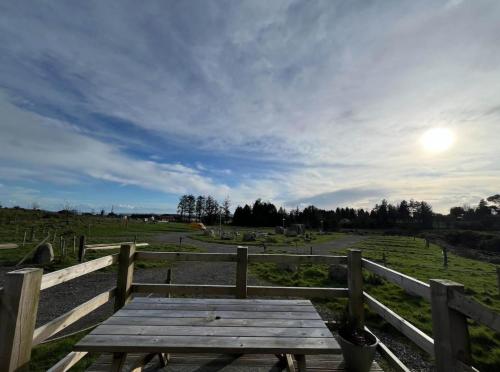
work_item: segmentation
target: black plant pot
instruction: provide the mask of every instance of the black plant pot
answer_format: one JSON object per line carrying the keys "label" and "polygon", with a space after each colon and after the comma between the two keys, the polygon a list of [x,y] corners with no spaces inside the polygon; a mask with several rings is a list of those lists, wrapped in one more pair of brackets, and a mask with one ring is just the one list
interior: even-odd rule
{"label": "black plant pot", "polygon": [[351,372],[368,372],[370,369],[373,362],[377,345],[379,341],[371,332],[363,331],[365,335],[366,339],[374,341],[367,345],[357,345],[351,342],[340,334],[339,335],[339,343],[341,347],[346,369]]}

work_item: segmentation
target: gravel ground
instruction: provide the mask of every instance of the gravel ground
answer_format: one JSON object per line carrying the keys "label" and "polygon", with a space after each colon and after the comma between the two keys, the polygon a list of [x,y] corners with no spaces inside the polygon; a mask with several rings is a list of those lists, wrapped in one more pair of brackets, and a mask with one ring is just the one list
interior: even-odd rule
{"label": "gravel ground", "polygon": [[[43,291],[41,297],[38,313],[37,327],[70,310],[76,306],[109,289],[116,285],[116,272],[109,271],[91,273]],[[173,267],[173,282],[189,284],[235,284],[236,265],[231,263],[217,262],[177,262]],[[403,337],[397,337],[378,331],[374,331],[381,341],[386,344],[412,371],[433,371],[432,367],[420,351]],[[184,233],[170,233],[155,237],[158,242],[171,243],[179,243],[179,237],[183,238],[184,243],[202,248],[209,252],[235,252],[235,246],[203,242],[191,239]],[[112,302],[101,307],[89,315],[64,330],[59,335],[70,333],[98,323],[112,314],[113,306]],[[363,236],[350,235],[345,238],[325,243],[313,245],[313,254],[331,254],[332,249],[341,249],[367,238]],[[165,283],[167,268],[152,268],[150,269],[135,269],[134,274],[134,282]],[[292,253],[309,253],[309,248],[272,247],[275,249],[282,249]],[[333,314],[326,308],[318,307],[318,310],[324,319],[334,319]],[[267,282],[249,275],[249,285],[271,285]],[[0,287],[3,283],[4,274],[13,268],[0,267]],[[261,247],[248,247],[251,253],[263,252]]]}

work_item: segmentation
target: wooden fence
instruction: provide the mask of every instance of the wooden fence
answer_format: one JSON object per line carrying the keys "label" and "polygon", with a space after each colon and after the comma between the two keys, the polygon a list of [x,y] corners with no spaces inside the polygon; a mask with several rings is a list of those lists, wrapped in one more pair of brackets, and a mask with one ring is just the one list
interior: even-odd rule
{"label": "wooden fence", "polygon": [[[430,285],[362,258],[360,250],[350,250],[347,256],[268,254],[248,254],[247,247],[239,247],[235,253],[136,252],[136,244],[121,244],[120,253],[103,257],[44,275],[42,269],[21,269],[7,274],[4,289],[0,293],[1,298],[0,327],[0,371],[27,370],[32,347],[52,337],[81,318],[113,299],[115,311],[127,303],[134,292],[155,293],[170,295],[200,295],[204,296],[223,295],[245,298],[249,296],[284,296],[312,298],[348,298],[350,315],[357,321],[359,326],[364,326],[364,308],[365,304],[426,352],[435,358],[437,371],[461,370],[472,371],[469,340],[467,326],[467,317],[500,333],[500,315],[463,294],[463,285],[443,280],[431,280]],[[197,261],[221,261],[236,264],[236,285],[210,285],[138,283],[133,281],[134,262],[138,260]],[[340,264],[348,266],[348,288],[280,287],[270,286],[249,286],[247,282],[248,264],[266,262],[302,264]],[[118,263],[117,282],[116,287],[102,293],[42,326],[35,328],[40,291],[111,265]],[[431,302],[434,339],[430,337],[367,293],[363,291],[363,268],[376,274],[400,286],[409,293],[420,296]],[[51,368],[52,372],[67,371],[88,353],[82,352],[71,352]],[[384,344],[380,344],[379,351],[400,371],[409,371]]]}

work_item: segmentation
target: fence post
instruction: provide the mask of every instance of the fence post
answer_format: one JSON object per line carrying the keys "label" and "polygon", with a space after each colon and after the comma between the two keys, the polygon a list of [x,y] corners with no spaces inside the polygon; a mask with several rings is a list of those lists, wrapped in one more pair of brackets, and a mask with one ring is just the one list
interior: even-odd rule
{"label": "fence post", "polygon": [[355,327],[360,331],[364,329],[364,315],[363,292],[362,262],[361,250],[350,249],[348,253],[348,279],[349,301],[349,316],[355,323]]}
{"label": "fence post", "polygon": [[[168,284],[172,284],[172,270],[173,269],[169,268],[167,270],[167,275],[165,283]],[[171,298],[171,294],[169,289],[168,293],[166,293],[166,297],[169,298]]]}
{"label": "fence post", "polygon": [[5,287],[1,294],[0,319],[0,371],[28,371],[31,354],[33,335],[35,327],[43,269],[26,268],[7,273],[5,277]]}
{"label": "fence post", "polygon": [[118,262],[117,285],[116,295],[114,308],[115,312],[121,308],[129,301],[131,293],[131,286],[133,278],[134,265],[135,257],[135,244],[122,244],[120,250]]}
{"label": "fence post", "polygon": [[500,266],[497,266],[496,268],[497,280],[497,284],[499,293],[500,295]]}
{"label": "fence post", "polygon": [[432,323],[434,343],[436,371],[441,372],[453,370],[459,370],[458,360],[470,366],[471,360],[470,343],[466,316],[455,310],[448,307],[448,299],[453,295],[452,291],[464,292],[464,286],[448,280],[432,279],[430,281],[431,297]]}
{"label": "fence post", "polygon": [[236,278],[236,297],[242,299],[247,297],[247,281],[248,259],[248,247],[237,246],[237,255]]}
{"label": "fence post", "polygon": [[85,235],[81,235],[79,239],[79,245],[78,256],[78,260],[79,262],[83,262],[84,257],[85,253],[85,249],[86,239]]}

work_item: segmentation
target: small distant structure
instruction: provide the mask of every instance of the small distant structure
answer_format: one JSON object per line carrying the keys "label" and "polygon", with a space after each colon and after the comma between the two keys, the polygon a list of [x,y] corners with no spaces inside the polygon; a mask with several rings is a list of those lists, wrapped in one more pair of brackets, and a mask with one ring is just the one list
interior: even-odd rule
{"label": "small distant structure", "polygon": [[203,223],[199,222],[194,222],[190,223],[189,227],[196,230],[200,230],[205,231],[207,229],[205,225]]}

